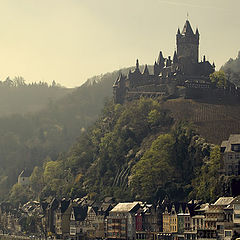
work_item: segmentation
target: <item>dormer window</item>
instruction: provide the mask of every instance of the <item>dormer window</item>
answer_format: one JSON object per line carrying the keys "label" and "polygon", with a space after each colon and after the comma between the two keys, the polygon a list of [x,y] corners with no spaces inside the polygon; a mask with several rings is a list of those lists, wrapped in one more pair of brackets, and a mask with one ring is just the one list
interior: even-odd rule
{"label": "dormer window", "polygon": [[240,144],[231,144],[231,150],[236,152],[240,152]]}

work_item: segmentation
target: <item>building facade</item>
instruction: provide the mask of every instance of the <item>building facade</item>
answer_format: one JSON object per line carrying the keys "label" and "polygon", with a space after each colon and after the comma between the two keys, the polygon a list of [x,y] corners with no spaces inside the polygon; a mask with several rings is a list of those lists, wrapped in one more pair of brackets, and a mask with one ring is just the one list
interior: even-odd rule
{"label": "building facade", "polygon": [[238,176],[236,175],[240,175],[240,134],[231,134],[228,140],[222,142],[221,146],[222,162],[223,166],[222,167],[222,172],[223,174],[228,176],[233,175]]}

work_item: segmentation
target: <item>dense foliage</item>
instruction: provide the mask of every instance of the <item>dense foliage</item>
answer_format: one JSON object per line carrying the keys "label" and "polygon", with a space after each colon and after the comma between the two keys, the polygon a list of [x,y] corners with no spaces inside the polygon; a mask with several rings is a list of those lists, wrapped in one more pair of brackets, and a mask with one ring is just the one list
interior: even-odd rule
{"label": "dense foliage", "polygon": [[[112,95],[112,83],[118,77],[119,71],[92,78],[79,88],[56,102],[49,101],[47,108],[35,114],[15,115],[0,118],[1,133],[0,138],[0,188],[1,196],[5,196],[11,186],[16,183],[18,174],[25,168],[31,169],[30,187],[26,188],[16,184],[12,188],[9,194],[9,199],[14,203],[24,202],[31,198],[41,199],[54,196],[61,197],[80,197],[88,194],[90,198],[102,198],[109,195],[113,196],[118,200],[126,200],[141,199],[154,201],[163,198],[166,194],[174,200],[182,200],[190,197],[211,200],[215,199],[222,191],[219,187],[219,182],[222,178],[219,174],[219,156],[215,146],[209,144],[197,134],[195,128],[185,120],[198,123],[211,121],[215,124],[222,117],[231,116],[223,106],[216,106],[193,102],[185,100],[163,102],[150,99],[143,99],[123,105],[114,105],[111,101],[106,104],[99,118],[92,127],[88,128],[96,119],[102,108],[105,97]],[[8,89],[27,88],[21,83],[11,85]],[[199,128],[202,135],[204,129],[210,132],[206,126],[200,124]],[[122,73],[127,73],[129,69],[123,69]],[[233,116],[238,116],[237,108]],[[66,152],[75,141],[75,143],[66,154]],[[212,179],[214,173],[217,177]],[[0,83],[0,90],[3,83]]]}
{"label": "dense foliage", "polygon": [[211,82],[215,84],[216,86],[221,88],[222,87],[227,87],[227,79],[224,71],[220,70],[221,71],[215,71],[214,73],[210,74],[210,78]]}
{"label": "dense foliage", "polygon": [[[110,195],[121,201],[138,199],[155,201],[164,198],[166,194],[173,200],[184,200],[190,196],[198,197],[199,193],[194,184],[200,177],[199,173],[208,167],[208,161],[212,161],[216,147],[205,142],[203,138],[196,134],[194,127],[188,123],[175,122],[168,110],[164,109],[161,102],[150,99],[141,99],[124,105],[114,105],[111,101],[106,104],[98,121],[90,128],[82,133],[77,142],[67,154],[60,155],[57,160],[46,158],[42,166],[35,167],[30,178],[30,187],[21,191],[21,187],[17,184],[13,186],[10,196],[11,201],[16,203],[23,202],[28,198],[34,198],[43,199],[54,196],[59,197],[80,197],[88,194],[89,198],[99,199]],[[201,178],[202,182],[209,180]],[[212,174],[212,170],[205,173]],[[216,194],[209,197],[215,197]]]}
{"label": "dense foliage", "polygon": [[112,95],[112,84],[119,72],[110,73],[91,79],[82,86],[73,90],[63,88],[54,82],[50,85],[42,82],[38,83],[26,84],[24,78],[18,77],[12,79],[8,78],[4,81],[0,81],[0,152],[1,156],[0,161],[0,199],[4,198],[13,184],[17,182],[17,177],[24,168],[32,171],[36,165],[41,167],[44,162],[49,161],[55,161],[60,153],[68,150],[69,148],[91,123],[95,121],[103,106],[105,97]]}

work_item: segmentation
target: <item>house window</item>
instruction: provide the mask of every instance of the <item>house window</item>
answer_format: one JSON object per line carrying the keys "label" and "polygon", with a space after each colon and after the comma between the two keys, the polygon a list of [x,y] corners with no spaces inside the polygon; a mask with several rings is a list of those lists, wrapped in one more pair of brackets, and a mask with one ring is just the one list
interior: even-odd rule
{"label": "house window", "polygon": [[240,214],[234,214],[234,218],[236,219],[240,219]]}
{"label": "house window", "polygon": [[231,237],[232,236],[232,232],[230,231],[226,231],[224,233],[226,238],[227,237]]}
{"label": "house window", "polygon": [[235,210],[240,210],[240,204],[235,204],[234,207]]}

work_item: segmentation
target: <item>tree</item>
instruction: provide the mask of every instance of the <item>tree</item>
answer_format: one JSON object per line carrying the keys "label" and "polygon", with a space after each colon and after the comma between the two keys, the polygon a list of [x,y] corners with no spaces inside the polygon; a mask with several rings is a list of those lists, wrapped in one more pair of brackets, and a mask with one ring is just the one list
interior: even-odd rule
{"label": "tree", "polygon": [[197,176],[193,181],[193,191],[190,195],[197,198],[197,199],[201,199],[207,202],[210,201],[214,201],[221,195],[222,191],[221,187],[220,189],[221,184],[219,171],[220,167],[221,154],[220,153],[220,147],[218,146],[214,146],[211,151],[210,156],[208,159],[206,156],[204,163],[199,171]]}
{"label": "tree", "polygon": [[32,193],[29,187],[30,186],[23,186],[17,183],[16,183],[12,188],[10,192],[10,198],[11,202],[15,204],[16,205],[20,203],[23,204],[27,202],[32,196]]}
{"label": "tree", "polygon": [[36,166],[33,171],[30,177],[30,182],[31,188],[34,192],[37,195],[35,196],[39,196],[39,192],[40,193],[42,189],[44,184],[43,175],[43,171],[41,167],[38,167]]}
{"label": "tree", "polygon": [[135,192],[145,200],[148,200],[152,198],[158,189],[164,187],[165,185],[173,176],[174,169],[171,163],[173,156],[174,138],[169,134],[165,134],[159,136],[152,144],[149,150],[145,152],[144,156],[141,159],[133,168],[132,173],[132,179],[131,186],[133,191]]}
{"label": "tree", "polygon": [[220,70],[221,71],[215,71],[214,73],[210,74],[210,78],[211,82],[216,84],[218,88],[219,87],[227,87],[227,79],[224,71]]}

